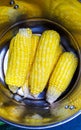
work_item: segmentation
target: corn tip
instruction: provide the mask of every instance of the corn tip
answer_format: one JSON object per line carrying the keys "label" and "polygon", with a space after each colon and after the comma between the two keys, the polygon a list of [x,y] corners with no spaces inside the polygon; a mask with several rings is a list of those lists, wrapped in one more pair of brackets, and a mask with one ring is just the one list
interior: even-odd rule
{"label": "corn tip", "polygon": [[24,96],[24,94],[22,88],[19,88],[17,92],[20,96]]}
{"label": "corn tip", "polygon": [[34,94],[32,95],[36,100],[38,98],[39,94]]}
{"label": "corn tip", "polygon": [[51,104],[57,100],[57,99],[61,94],[62,93],[53,88],[53,92],[50,92],[48,89],[46,96],[46,101]]}
{"label": "corn tip", "polygon": [[19,34],[27,37],[31,37],[32,33],[31,29],[27,28],[23,28],[19,29]]}
{"label": "corn tip", "polygon": [[18,91],[18,87],[17,86],[13,86],[9,85],[8,88],[9,88],[11,92],[16,93]]}

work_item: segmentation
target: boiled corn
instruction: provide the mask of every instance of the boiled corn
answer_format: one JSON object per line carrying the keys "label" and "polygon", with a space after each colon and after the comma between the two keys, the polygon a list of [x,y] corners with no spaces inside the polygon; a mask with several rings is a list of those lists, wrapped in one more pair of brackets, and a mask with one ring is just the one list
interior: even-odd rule
{"label": "boiled corn", "polygon": [[9,54],[10,53],[9,57],[8,66],[5,79],[6,83],[12,87],[15,86],[19,87],[23,85],[28,74],[29,70],[29,64],[31,49],[31,41],[32,31],[29,29],[20,29],[18,33],[15,37],[15,40],[12,40],[10,44],[11,44],[11,49],[13,45],[13,50],[10,49],[9,52],[10,50]]}
{"label": "boiled corn", "polygon": [[68,86],[73,76],[76,69],[78,63],[78,59],[73,53],[69,52],[64,52],[61,56],[52,74],[50,78],[47,92],[46,96],[47,100],[49,103],[53,103],[65,90]]}
{"label": "boiled corn", "polygon": [[33,34],[32,36],[31,43],[32,41],[31,48],[30,61],[29,68],[30,68],[28,77],[27,78],[23,86],[22,85],[22,89],[24,93],[24,97],[26,97],[30,96],[29,90],[28,86],[29,86],[28,82],[31,68],[32,65],[34,60],[37,48],[39,40],[40,37],[37,35]]}
{"label": "boiled corn", "polygon": [[49,77],[51,72],[53,68],[54,60],[56,51],[59,45],[60,39],[60,38],[59,34],[55,31],[51,30],[48,30],[44,32],[43,33],[40,39],[39,44],[36,55],[35,59],[30,75],[29,83],[30,85],[30,91],[33,96],[36,97],[40,94],[43,90],[44,89]]}

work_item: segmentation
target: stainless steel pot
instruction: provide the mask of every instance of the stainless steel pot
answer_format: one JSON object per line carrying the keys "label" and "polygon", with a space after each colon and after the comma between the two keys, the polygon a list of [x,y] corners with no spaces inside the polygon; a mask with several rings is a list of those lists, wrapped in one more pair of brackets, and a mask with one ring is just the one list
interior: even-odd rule
{"label": "stainless steel pot", "polygon": [[[39,0],[19,0],[11,1],[7,0],[5,1],[0,3],[0,8],[2,11],[0,14],[0,119],[5,122],[19,127],[26,128],[35,129],[39,129],[53,127],[60,125],[66,122],[71,120],[76,117],[81,113],[81,78],[80,80],[81,74],[81,39],[80,35],[81,33],[81,15],[80,11],[81,5],[79,1],[75,0],[66,0],[68,1],[60,0],[45,0],[47,1],[42,0],[38,1]],[[18,94],[14,94],[10,92],[5,83],[4,78],[5,80],[4,69],[4,62],[7,52],[9,46],[9,42],[12,37],[17,33],[20,27],[30,27],[33,31],[35,33],[41,34],[44,30],[49,29],[53,29],[59,32],[61,36],[61,41],[66,50],[72,49],[77,55],[79,59],[79,63],[75,74],[72,81],[67,90],[61,96],[58,100],[51,105],[49,105],[44,99],[44,95],[42,94],[37,100],[29,99],[31,98],[25,99],[24,99],[20,96]]]}

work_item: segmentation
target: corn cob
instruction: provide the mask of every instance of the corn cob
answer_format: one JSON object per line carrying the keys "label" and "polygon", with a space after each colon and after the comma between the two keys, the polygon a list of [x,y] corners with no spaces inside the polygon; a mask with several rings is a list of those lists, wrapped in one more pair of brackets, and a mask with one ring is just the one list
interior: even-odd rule
{"label": "corn cob", "polygon": [[[5,80],[7,84],[13,87],[13,86],[17,86],[17,88],[23,85],[28,74],[29,70],[29,62],[31,50],[31,39],[32,33],[30,29],[20,29],[18,33],[15,37],[15,40],[12,40],[10,44],[11,44],[11,49],[9,50],[10,52],[8,53],[10,53],[9,57],[8,66],[6,74]],[[12,48],[13,45],[13,50],[11,50]]]}
{"label": "corn cob", "polygon": [[51,71],[52,71],[54,62],[55,54],[59,44],[60,38],[59,34],[55,31],[51,30],[48,30],[44,32],[43,33],[40,39],[39,44],[36,55],[34,63],[32,67],[32,70],[31,70],[29,82],[30,86],[30,91],[33,96],[36,97],[42,92],[45,87],[46,84],[50,75]]}
{"label": "corn cob", "polygon": [[[30,60],[29,69],[30,67],[29,72],[30,75],[30,71],[30,70],[35,57],[36,51],[38,45],[39,39],[40,37],[34,34],[32,36],[31,43],[32,41],[31,48]],[[28,83],[29,77],[30,76],[28,75],[26,80],[23,86],[22,85],[22,89],[24,93],[24,97],[26,97],[30,96],[29,91],[29,87],[28,89],[29,84]]]}
{"label": "corn cob", "polygon": [[73,53],[69,52],[64,52],[61,56],[52,74],[50,78],[47,92],[46,96],[47,100],[49,103],[53,103],[62,93],[68,86],[73,76],[76,69],[78,63],[78,59]]}

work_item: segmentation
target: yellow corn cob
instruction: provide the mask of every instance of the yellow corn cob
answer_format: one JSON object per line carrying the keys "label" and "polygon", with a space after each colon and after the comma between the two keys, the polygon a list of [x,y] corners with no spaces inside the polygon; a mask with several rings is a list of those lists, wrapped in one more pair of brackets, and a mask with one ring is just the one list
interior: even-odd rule
{"label": "yellow corn cob", "polygon": [[[8,66],[6,74],[5,80],[7,84],[13,87],[14,86],[15,86],[19,87],[23,85],[28,74],[29,70],[29,62],[31,50],[31,39],[32,33],[30,29],[20,29],[18,33],[15,37],[15,40],[12,40],[10,44],[14,44],[13,45],[13,50],[10,50],[10,54],[8,64]],[[11,46],[12,49],[12,45]]]}
{"label": "yellow corn cob", "polygon": [[37,95],[40,94],[43,90],[44,89],[47,82],[50,74],[53,68],[54,57],[59,44],[60,38],[59,34],[55,31],[51,30],[46,30],[48,31],[45,31],[42,35],[40,39],[39,44],[36,55],[35,59],[30,75],[29,83],[30,85],[30,91],[33,96],[35,97],[39,96]]}
{"label": "yellow corn cob", "polygon": [[76,69],[78,63],[78,59],[73,53],[69,52],[66,52],[62,54],[55,68],[49,81],[49,84],[46,96],[47,97],[47,101],[50,103],[52,103],[61,95],[64,90],[65,92],[65,90],[68,86],[73,76]]}
{"label": "yellow corn cob", "polygon": [[[31,48],[30,60],[29,69],[29,73],[30,75],[30,70],[35,57],[36,51],[38,45],[39,39],[40,37],[37,35],[33,34],[32,36],[31,43],[32,41]],[[24,93],[24,97],[26,97],[30,96],[29,91],[29,87],[28,89],[29,84],[28,86],[29,75],[28,75],[26,80],[22,88],[22,89]]]}

